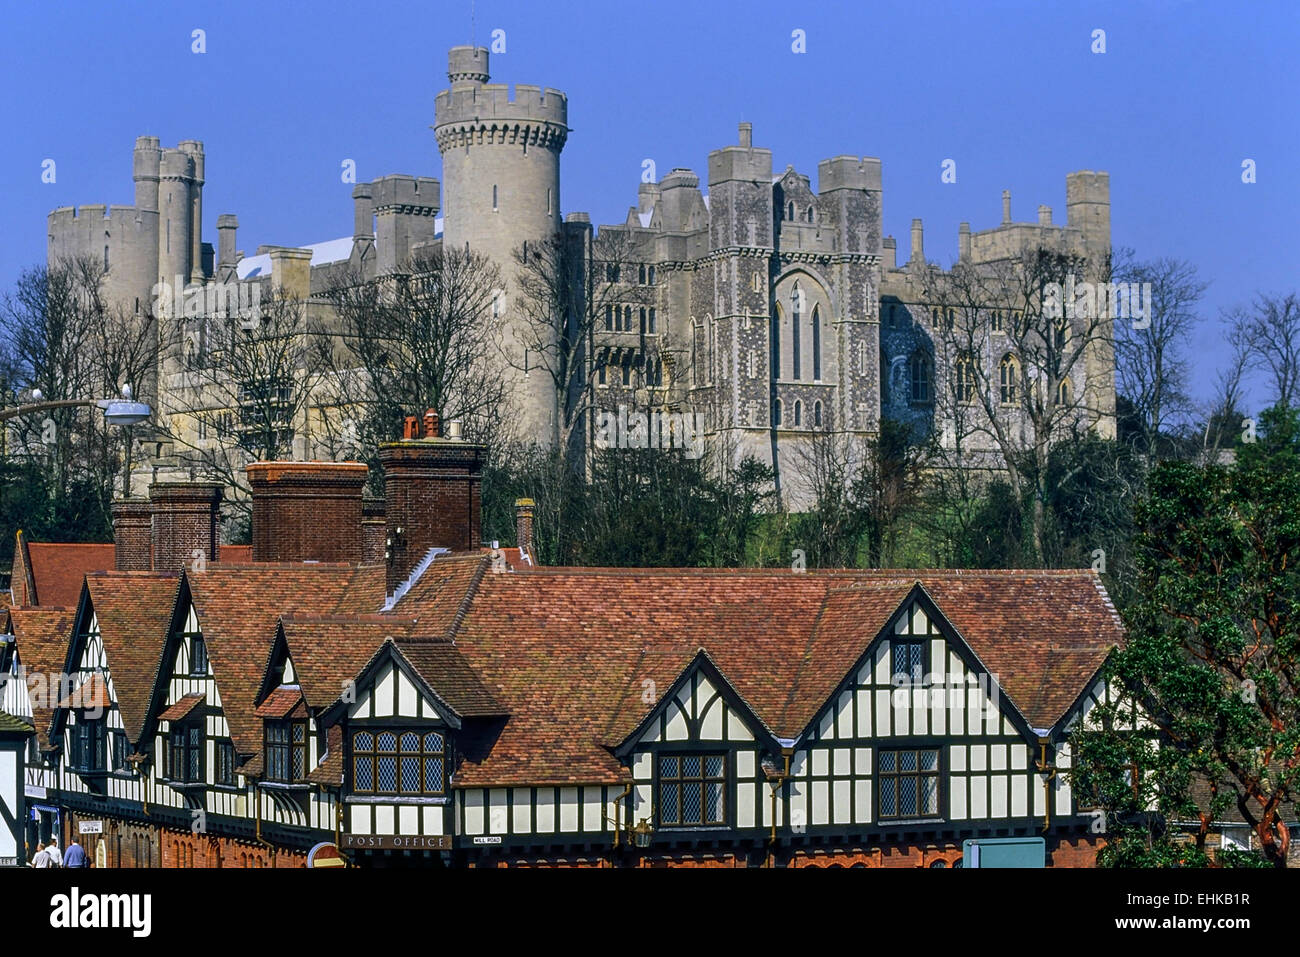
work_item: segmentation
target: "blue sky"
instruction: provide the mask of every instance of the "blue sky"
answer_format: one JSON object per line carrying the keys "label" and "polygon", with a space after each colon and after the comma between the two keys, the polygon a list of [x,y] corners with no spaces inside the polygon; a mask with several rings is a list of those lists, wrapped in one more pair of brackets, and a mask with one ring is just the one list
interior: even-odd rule
{"label": "blue sky", "polygon": [[[239,215],[239,245],[250,254],[260,243],[298,245],[351,234],[351,185],[340,181],[342,160],[355,159],[359,181],[391,173],[442,175],[432,129],[434,95],[446,85],[446,48],[505,31],[506,53],[492,56],[493,81],[553,86],[568,93],[571,133],[562,158],[562,208],[589,211],[596,223],[622,221],[635,197],[644,158],[654,159],[660,176],[679,165],[704,173],[708,151],[735,141],[738,120],[753,122],[755,144],[773,149],[776,170],[792,165],[814,178],[819,159],[849,152],[883,159],[885,233],[896,236],[905,259],[911,217],[924,218],[928,258],[951,261],[960,220],[980,231],[1000,221],[1000,190],[1011,189],[1015,220],[1033,220],[1040,202],[1064,220],[1064,177],[1072,169],[1106,169],[1111,175],[1113,241],[1146,255],[1187,258],[1211,284],[1194,353],[1194,393],[1205,394],[1224,349],[1218,312],[1261,291],[1284,292],[1300,287],[1300,125],[1296,121],[1300,5],[1293,2],[966,3],[562,2],[483,0],[467,2],[15,3],[8,7],[0,49],[6,226],[0,233],[0,288],[44,256],[46,214],[56,206],[132,202],[131,149],[136,135],[158,135],[167,146],[192,137],[206,144],[204,238],[215,245],[217,214]],[[1249,157],[1257,164],[1257,183],[1242,184],[1240,164]],[[957,163],[956,184],[939,180],[945,158]],[[206,54],[190,52],[194,29],[206,31]],[[57,182],[41,183],[42,160],[57,163]],[[1090,52],[1094,29],[1106,30],[1106,53]],[[805,30],[807,53],[793,54],[791,33]]]}

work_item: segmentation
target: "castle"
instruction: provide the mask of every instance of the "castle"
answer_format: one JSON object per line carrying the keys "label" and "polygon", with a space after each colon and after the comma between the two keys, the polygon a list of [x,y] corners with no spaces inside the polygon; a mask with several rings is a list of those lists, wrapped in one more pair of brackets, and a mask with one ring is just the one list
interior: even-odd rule
{"label": "castle", "polygon": [[[951,445],[953,430],[938,399],[961,369],[938,343],[943,317],[952,326],[952,309],[936,305],[920,219],[912,222],[910,257],[900,266],[893,237],[882,236],[882,176],[880,159],[844,155],[819,162],[817,187],[791,166],[774,174],[771,150],[754,145],[751,124],[741,123],[738,142],[708,154],[706,193],[695,171],[675,168],[658,182],[643,182],[625,223],[601,227],[595,234],[622,235],[634,257],[601,278],[629,291],[627,304],[605,304],[583,363],[592,412],[661,409],[702,419],[708,438],[729,462],[749,453],[774,466],[785,500],[796,504],[808,496],[800,473],[813,437],[827,432],[867,438],[877,434],[882,416],[920,423]],[[519,245],[554,238],[591,250],[594,232],[587,213],[561,214],[560,157],[568,136],[566,95],[557,90],[489,83],[488,49],[464,46],[449,51],[449,88],[436,96],[434,132],[443,161],[443,180],[394,174],[354,186],[354,235],[301,248],[262,246],[250,257],[237,249],[235,215],[217,217],[218,247],[202,242],[204,152],[197,140],[162,149],[156,137],[139,137],[134,152],[135,206],[59,208],[49,216],[49,258],[103,255],[110,295],[140,316],[149,311],[159,282],[253,284],[314,303],[341,269],[372,278],[392,273],[419,249],[471,249],[499,263],[509,287]],[[1055,225],[1049,207],[1039,206],[1036,222],[1013,222],[1006,192],[1001,223],[978,233],[961,223],[958,262],[992,270],[1033,248],[1056,247],[1098,264],[1110,253],[1109,176],[1085,170],[1067,175],[1066,224]],[[502,321],[502,346],[525,360],[502,369],[521,436],[554,445],[560,414],[554,385],[528,368],[526,332],[507,306]],[[133,484],[183,476],[192,464],[183,450],[202,446],[201,429],[175,414],[194,405],[177,397],[186,386],[174,356],[163,356],[155,384],[158,415],[183,442],[157,441]],[[1114,360],[1104,334],[1063,375],[1059,393],[1089,397],[1078,413],[1084,426],[1105,435],[1115,434]],[[998,302],[991,302],[980,345],[961,360],[978,362],[1014,417],[1006,385],[1017,360],[1007,343]],[[292,425],[294,458],[328,458],[310,415]],[[589,443],[596,422],[594,413],[584,426]]]}

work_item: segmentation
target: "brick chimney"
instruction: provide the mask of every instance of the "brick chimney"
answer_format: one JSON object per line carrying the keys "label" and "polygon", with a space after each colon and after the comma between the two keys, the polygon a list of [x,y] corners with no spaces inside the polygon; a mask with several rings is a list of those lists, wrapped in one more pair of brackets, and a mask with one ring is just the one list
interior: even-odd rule
{"label": "brick chimney", "polygon": [[252,499],[252,561],[257,562],[292,562],[313,561],[358,563],[363,560],[362,524],[363,520],[363,490],[368,474],[367,465],[357,462],[293,462],[274,461],[250,463],[246,468]]}
{"label": "brick chimney", "polygon": [[174,575],[189,566],[199,557],[210,562],[219,559],[219,508],[223,493],[222,485],[199,483],[154,483],[148,488],[152,511],[151,534],[152,543],[153,571]]}
{"label": "brick chimney", "polygon": [[152,571],[152,503],[146,498],[113,500],[111,510],[115,549],[115,568],[119,571]]}
{"label": "brick chimney", "polygon": [[534,565],[538,564],[537,558],[534,551],[533,536],[533,531],[535,508],[535,501],[530,498],[520,498],[515,501],[516,517],[516,529],[517,533],[516,542],[522,553]]}
{"label": "brick chimney", "polygon": [[[432,426],[432,434],[379,445],[379,457],[384,470],[386,499],[387,588],[391,595],[433,547],[442,547],[456,552],[475,551],[480,548],[481,504],[481,475],[486,447],[438,436],[436,413],[426,413],[423,425]],[[409,436],[411,423],[408,418],[405,433]]]}
{"label": "brick chimney", "polygon": [[384,562],[386,535],[386,507],[383,499],[367,499],[363,500],[361,525],[362,547],[362,564],[378,564]]}

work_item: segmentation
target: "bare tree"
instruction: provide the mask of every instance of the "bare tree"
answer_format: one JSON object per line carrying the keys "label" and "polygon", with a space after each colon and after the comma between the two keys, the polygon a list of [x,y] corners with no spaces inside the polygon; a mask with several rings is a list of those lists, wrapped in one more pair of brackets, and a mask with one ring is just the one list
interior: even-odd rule
{"label": "bare tree", "polygon": [[306,317],[306,303],[278,292],[247,314],[190,316],[160,321],[182,345],[179,371],[170,372],[169,405],[161,410],[159,435],[171,441],[197,474],[243,493],[231,497],[235,509],[246,510],[247,487],[243,467],[252,461],[291,459],[322,374],[316,363],[315,334]]}
{"label": "bare tree", "polygon": [[552,384],[559,412],[556,443],[568,455],[591,444],[587,435],[584,443],[576,442],[591,425],[594,379],[602,340],[640,338],[641,356],[647,357],[643,311],[653,304],[653,288],[644,279],[645,267],[632,231],[608,226],[595,235],[558,233],[546,239],[521,244],[514,252],[516,291],[511,304],[522,354],[508,355],[506,362],[514,368],[531,372],[539,369]]}
{"label": "bare tree", "polygon": [[436,248],[410,256],[397,273],[368,279],[355,270],[338,273],[323,295],[335,312],[334,328],[321,327],[316,338],[316,363],[325,375],[318,398],[326,440],[337,454],[362,455],[374,452],[379,442],[393,439],[403,416],[434,408],[444,421],[460,420],[467,438],[485,442],[493,450],[509,443],[508,423],[504,417],[505,387],[493,345],[499,333],[494,315],[495,296],[500,285],[499,269],[481,254]]}
{"label": "bare tree", "polygon": [[1117,390],[1131,402],[1145,453],[1156,452],[1162,436],[1167,437],[1180,425],[1185,423],[1192,404],[1187,391],[1188,359],[1186,350],[1199,319],[1197,308],[1209,284],[1199,280],[1196,267],[1189,262],[1165,257],[1143,262],[1134,260],[1131,250],[1124,249],[1115,251],[1113,272],[1116,280],[1150,288],[1144,317],[1114,324]]}
{"label": "bare tree", "polygon": [[923,287],[932,308],[936,379],[949,385],[935,390],[937,422],[964,435],[945,434],[944,445],[983,451],[987,465],[1004,473],[1018,501],[1030,500],[1030,541],[1036,560],[1043,558],[1049,456],[1053,447],[1104,416],[1112,414],[1088,367],[1104,368],[1112,354],[1111,318],[1115,311],[1109,285],[1110,263],[1094,263],[1068,248],[1030,247],[1014,257],[990,263],[956,263],[948,273],[932,268],[923,274]]}
{"label": "bare tree", "polygon": [[1250,308],[1237,308],[1228,313],[1226,321],[1233,327],[1229,338],[1243,349],[1248,360],[1267,374],[1272,402],[1294,408],[1300,401],[1300,300],[1294,292],[1283,295],[1258,294]]}

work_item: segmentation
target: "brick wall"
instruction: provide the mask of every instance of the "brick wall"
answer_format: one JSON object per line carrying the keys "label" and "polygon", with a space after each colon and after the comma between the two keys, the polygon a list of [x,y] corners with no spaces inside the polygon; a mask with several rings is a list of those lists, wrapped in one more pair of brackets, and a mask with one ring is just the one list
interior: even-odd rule
{"label": "brick wall", "polygon": [[486,452],[484,447],[454,440],[427,438],[381,444],[379,453],[385,476],[387,536],[394,541],[392,559],[389,563],[387,585],[390,593],[403,582],[431,548],[442,547],[458,552],[478,550],[481,538],[481,471]]}
{"label": "brick wall", "polygon": [[119,499],[112,503],[111,509],[115,548],[115,568],[120,571],[148,571],[152,569],[152,503],[145,499]]}
{"label": "brick wall", "polygon": [[362,462],[256,462],[246,467],[252,494],[252,560],[256,562],[299,562],[307,560],[356,563],[363,560],[363,490],[369,470]]}
{"label": "brick wall", "polygon": [[148,488],[152,510],[152,546],[154,571],[174,575],[196,560],[196,553],[208,562],[219,559],[219,508],[223,491],[221,485],[198,483],[155,483]]}

